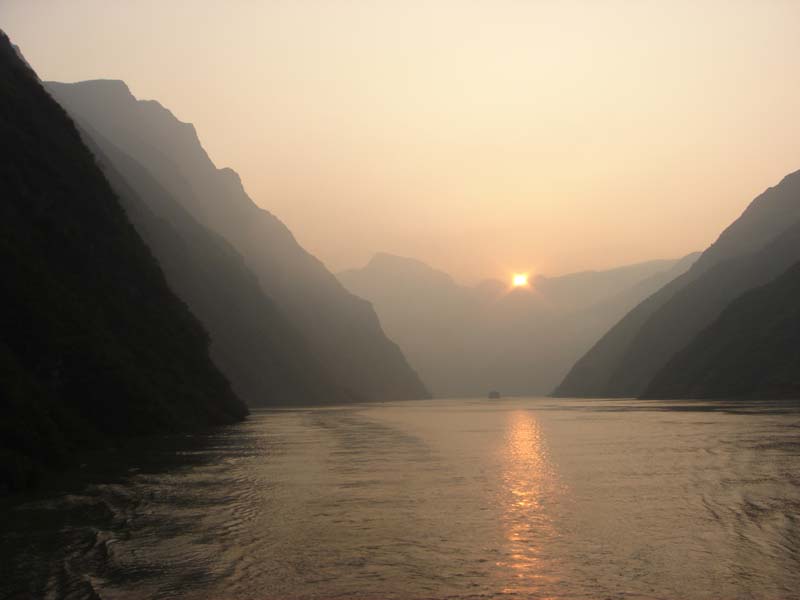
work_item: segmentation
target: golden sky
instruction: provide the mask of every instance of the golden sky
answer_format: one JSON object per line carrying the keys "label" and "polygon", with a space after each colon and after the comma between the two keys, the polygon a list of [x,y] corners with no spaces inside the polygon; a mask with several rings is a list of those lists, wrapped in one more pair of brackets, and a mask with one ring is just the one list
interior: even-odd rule
{"label": "golden sky", "polygon": [[254,200],[283,219],[304,246],[335,270],[363,264],[375,250],[417,257],[468,282],[487,276],[505,277],[510,271],[557,273],[677,256],[707,246],[756,194],[800,166],[800,0],[582,0],[225,0],[0,0],[0,24],[44,79],[74,81],[95,78],[124,79],[139,98],[159,100],[182,120],[194,123],[213,161],[236,169]]}

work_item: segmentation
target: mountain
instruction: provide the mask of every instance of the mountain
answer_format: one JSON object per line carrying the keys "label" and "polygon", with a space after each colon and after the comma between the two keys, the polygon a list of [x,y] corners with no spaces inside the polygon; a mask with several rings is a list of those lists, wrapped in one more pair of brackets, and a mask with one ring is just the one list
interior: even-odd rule
{"label": "mountain", "polygon": [[[684,271],[689,267],[683,267],[674,260],[654,260],[603,271],[584,271],[555,277],[537,276],[533,283],[535,288],[547,297],[550,302],[573,309],[585,308],[611,298],[623,291],[633,288],[651,277],[657,277],[674,268]],[[700,254],[693,254],[683,259],[690,263],[697,259]]]}
{"label": "mountain", "polygon": [[160,263],[170,286],[188,305],[211,335],[211,357],[231,382],[235,392],[250,406],[339,403],[351,401],[352,397],[327,374],[308,348],[304,340],[267,296],[236,250],[224,239],[201,225],[161,186],[143,166],[124,153],[80,119],[76,119],[87,144],[94,153],[132,222]]}
{"label": "mountain", "polygon": [[0,33],[0,244],[0,303],[2,319],[0,350],[0,486],[15,487],[27,485],[43,465],[55,465],[70,451],[113,436],[185,429],[230,422],[243,418],[248,412],[209,357],[207,333],[169,288],[156,261],[130,222],[72,121],[41,85],[36,75],[20,58],[5,34]]}
{"label": "mountain", "polygon": [[554,395],[569,397],[629,397],[641,395],[656,375],[673,356],[689,344],[695,336],[711,324],[732,301],[746,291],[765,284],[780,275],[800,258],[800,171],[786,177],[776,186],[767,190],[754,200],[740,217],[723,232],[715,243],[706,250],[687,273],[668,284],[637,306],[618,323],[586,354],[578,361],[556,391]]}
{"label": "mountain", "polygon": [[470,323],[474,329],[474,316],[484,302],[492,302],[493,294],[482,300],[473,295],[469,289],[456,284],[450,276],[416,260],[381,253],[374,256],[366,267],[337,274],[339,279],[350,292],[371,302],[378,314],[382,326],[389,336],[397,342],[428,388],[438,397],[462,395],[475,388],[476,364],[464,351],[470,343]]}
{"label": "mountain", "polygon": [[691,341],[689,345],[675,355],[659,372],[643,393],[644,398],[721,398],[800,399],[800,262],[796,264],[773,282],[745,293],[731,303],[714,322]]}
{"label": "mountain", "polygon": [[395,400],[427,397],[428,393],[398,347],[386,337],[370,304],[346,291],[322,263],[303,249],[284,225],[269,212],[258,207],[246,194],[237,174],[229,169],[217,169],[204,150],[192,125],[180,122],[156,101],[138,101],[121,81],[91,81],[73,84],[47,83],[50,92],[67,110],[145,168],[166,191],[203,226],[220,235],[242,256],[246,265],[256,276],[263,290],[302,337],[325,371],[353,397],[368,400]]}
{"label": "mountain", "polygon": [[[675,261],[654,261],[645,264],[659,265],[664,268],[649,275],[642,273],[643,277],[638,281],[621,286],[621,290],[607,295],[589,304],[589,311],[603,322],[603,330],[598,334],[598,338],[641,302],[649,297],[671,282],[687,272],[700,256],[700,252],[695,252]],[[584,292],[579,290],[582,295],[589,295],[588,291]],[[624,266],[621,270],[628,270]]]}
{"label": "mountain", "polygon": [[426,384],[438,396],[481,396],[491,389],[500,389],[506,394],[541,394],[550,392],[578,357],[617,320],[644,297],[684,272],[697,257],[691,255],[679,261],[654,261],[607,271],[577,273],[554,278],[536,277],[529,289],[509,289],[507,285],[495,280],[487,280],[474,287],[459,285],[447,274],[414,259],[378,253],[364,267],[338,273],[341,282],[352,292],[372,302],[387,333],[396,340]]}

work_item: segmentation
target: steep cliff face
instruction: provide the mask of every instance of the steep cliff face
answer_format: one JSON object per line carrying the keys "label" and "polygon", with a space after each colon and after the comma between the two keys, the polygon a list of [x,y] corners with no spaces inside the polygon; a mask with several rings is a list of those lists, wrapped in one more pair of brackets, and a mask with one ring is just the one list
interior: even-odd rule
{"label": "steep cliff face", "polygon": [[646,398],[716,398],[800,399],[800,263],[796,263],[780,277],[765,286],[748,291],[732,302],[712,324],[695,337],[689,345],[674,356],[656,376],[642,395]]}
{"label": "steep cliff face", "polygon": [[779,185],[769,189],[754,200],[740,218],[724,231],[716,242],[709,247],[686,274],[670,283],[632,310],[577,362],[555,393],[560,396],[628,397],[641,395],[658,372],[678,352],[688,345],[694,337],[716,319],[727,305],[745,291],[764,284],[775,278],[800,258],[796,229],[800,218],[800,171],[783,178]]}
{"label": "steep cliff face", "polygon": [[242,255],[248,267],[257,277],[263,289],[301,334],[326,371],[355,396],[370,400],[388,400],[427,397],[427,392],[397,346],[386,337],[370,304],[348,293],[323,264],[303,249],[284,225],[271,214],[255,205],[245,192],[236,173],[229,169],[217,169],[201,146],[193,126],[180,122],[157,102],[136,100],[122,82],[93,81],[74,84],[48,83],[49,89],[62,105],[146,168],[171,195],[205,227],[220,234]]}
{"label": "steep cliff face", "polygon": [[188,305],[210,333],[212,358],[229,379],[236,393],[251,406],[304,405],[347,402],[355,399],[325,372],[300,335],[267,296],[236,250],[220,236],[201,225],[155,180],[145,168],[92,129],[88,124],[78,120],[85,139],[120,199],[129,217],[160,263],[170,286]]}
{"label": "steep cliff face", "polygon": [[235,421],[246,416],[246,409],[208,356],[208,338],[200,324],[168,287],[161,270],[130,222],[71,120],[43,88],[35,74],[20,59],[5,35],[0,34],[0,217],[0,312],[2,319],[0,346],[0,480],[10,486],[24,485],[38,465],[59,460],[59,456],[98,437],[171,430]]}

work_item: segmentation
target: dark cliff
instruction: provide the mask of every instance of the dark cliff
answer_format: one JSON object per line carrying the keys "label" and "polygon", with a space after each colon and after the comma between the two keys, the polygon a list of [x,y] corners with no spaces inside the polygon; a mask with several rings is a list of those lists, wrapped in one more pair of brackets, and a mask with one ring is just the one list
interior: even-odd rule
{"label": "dark cliff", "polygon": [[246,194],[236,173],[229,169],[217,169],[201,145],[193,126],[179,121],[157,102],[135,99],[121,81],[91,81],[75,84],[47,84],[62,105],[146,168],[171,195],[201,224],[225,238],[242,256],[248,268],[255,274],[264,290],[303,338],[326,371],[354,396],[367,400],[395,400],[427,397],[427,391],[397,346],[386,337],[370,304],[346,291],[322,263],[303,249],[290,232],[276,217],[256,205]]}
{"label": "dark cliff", "polygon": [[800,240],[796,227],[800,219],[800,171],[786,177],[776,186],[767,190],[753,201],[739,218],[721,234],[718,240],[708,248],[687,273],[668,284],[637,306],[616,325],[585,355],[578,361],[555,392],[556,396],[631,397],[641,395],[655,376],[673,356],[689,344],[693,338],[713,322],[732,301],[746,291],[765,284],[777,277],[800,258]]}
{"label": "dark cliff", "polygon": [[71,120],[43,88],[34,72],[19,58],[5,35],[0,34],[0,255],[0,314],[3,320],[0,341],[0,463],[2,483],[13,487],[26,485],[40,466],[57,464],[69,451],[113,436],[194,428],[234,421],[245,417],[247,410],[208,356],[208,336],[197,320],[168,287],[161,269],[135,230]]}
{"label": "dark cliff", "polygon": [[238,253],[229,243],[200,224],[155,180],[145,168],[96,132],[86,123],[78,121],[89,147],[98,157],[100,165],[119,197],[132,222],[160,263],[170,286],[186,303],[207,329],[211,337],[211,356],[230,381],[237,394],[251,406],[304,405],[347,402],[355,399],[323,369],[302,338],[263,290]]}
{"label": "dark cliff", "polygon": [[745,293],[730,304],[712,324],[704,330],[685,348],[673,357],[655,377],[643,394],[644,398],[800,399],[800,263],[797,263],[773,282]]}

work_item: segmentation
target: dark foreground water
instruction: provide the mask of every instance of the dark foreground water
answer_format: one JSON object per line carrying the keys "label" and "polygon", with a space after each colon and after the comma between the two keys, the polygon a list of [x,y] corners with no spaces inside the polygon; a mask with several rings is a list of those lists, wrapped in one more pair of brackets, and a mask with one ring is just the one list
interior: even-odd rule
{"label": "dark foreground water", "polygon": [[344,598],[614,598],[723,599],[800,597],[800,412],[787,405],[666,404],[649,402],[516,399],[431,401],[331,409],[256,412],[245,424],[197,438],[166,438],[138,451],[141,457],[122,477],[109,466],[130,458],[110,458],[86,465],[70,492],[45,491],[5,506],[0,525],[0,598],[230,598],[255,599]]}

